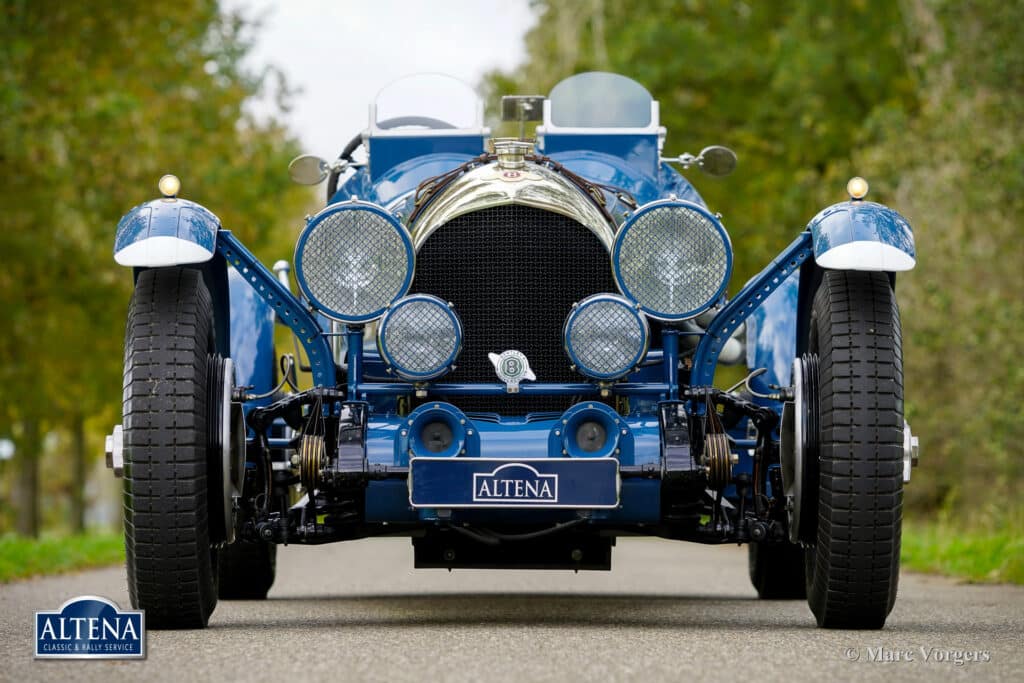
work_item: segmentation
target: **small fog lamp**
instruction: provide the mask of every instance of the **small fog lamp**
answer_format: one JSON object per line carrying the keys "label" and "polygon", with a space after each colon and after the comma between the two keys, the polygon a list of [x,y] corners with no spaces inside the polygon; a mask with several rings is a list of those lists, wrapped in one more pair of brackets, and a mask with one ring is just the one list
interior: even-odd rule
{"label": "small fog lamp", "polygon": [[178,177],[172,174],[166,174],[159,179],[158,184],[158,188],[162,195],[169,198],[176,197],[180,189],[181,183]]}
{"label": "small fog lamp", "polygon": [[577,304],[567,318],[563,332],[565,348],[572,364],[581,374],[599,380],[613,380],[627,375],[641,362],[648,348],[649,328],[647,321],[634,304],[620,296],[612,294],[597,294],[587,298]]}
{"label": "small fog lamp", "polygon": [[378,329],[378,346],[384,361],[396,375],[410,381],[425,381],[437,378],[453,369],[453,364],[461,349],[462,329],[459,319],[450,305],[435,296],[423,294],[415,294],[401,299],[391,306],[381,320]]}

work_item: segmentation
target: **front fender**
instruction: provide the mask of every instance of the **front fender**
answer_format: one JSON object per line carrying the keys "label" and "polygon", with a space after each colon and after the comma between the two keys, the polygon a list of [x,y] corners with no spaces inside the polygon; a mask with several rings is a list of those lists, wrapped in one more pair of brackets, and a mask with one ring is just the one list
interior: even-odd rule
{"label": "front fender", "polygon": [[911,226],[899,213],[881,204],[859,200],[835,204],[818,213],[808,224],[807,229],[812,233],[815,262],[821,267],[826,269],[896,272],[911,270],[916,264],[915,246]]}
{"label": "front fender", "polygon": [[774,292],[767,296],[761,304],[752,311],[746,321],[746,342],[747,366],[750,371],[765,367],[766,372],[750,380],[750,386],[759,393],[773,393],[772,385],[789,387],[792,361],[796,355],[797,341],[797,314],[799,303],[799,291],[801,271],[797,269],[792,272]]}
{"label": "front fender", "polygon": [[[236,269],[230,267],[227,274],[230,306],[230,354],[233,359],[238,386],[250,386],[252,392],[258,394],[268,393],[274,389],[276,361],[274,346],[274,333],[275,313],[270,305]],[[271,402],[270,398],[255,401],[252,405],[262,405]]]}
{"label": "front fender", "polygon": [[114,254],[115,261],[120,265],[134,267],[156,267],[203,263],[211,260],[215,251],[216,235],[221,223],[215,215],[197,203],[177,198],[165,198],[150,201],[135,207],[119,220],[115,237]]}

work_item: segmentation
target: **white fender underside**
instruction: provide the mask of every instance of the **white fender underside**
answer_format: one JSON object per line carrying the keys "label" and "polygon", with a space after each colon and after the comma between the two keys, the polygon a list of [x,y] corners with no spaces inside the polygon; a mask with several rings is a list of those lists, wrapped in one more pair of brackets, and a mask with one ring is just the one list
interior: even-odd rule
{"label": "white fender underside", "polygon": [[156,267],[207,262],[212,258],[213,252],[193,242],[173,236],[154,236],[139,241],[126,246],[115,254],[115,261],[122,266],[147,267]]}
{"label": "white fender underside", "polygon": [[831,248],[823,254],[815,257],[817,264],[824,268],[836,270],[881,271],[890,272],[899,272],[914,269],[916,262],[914,258],[896,247],[873,241],[856,241]]}

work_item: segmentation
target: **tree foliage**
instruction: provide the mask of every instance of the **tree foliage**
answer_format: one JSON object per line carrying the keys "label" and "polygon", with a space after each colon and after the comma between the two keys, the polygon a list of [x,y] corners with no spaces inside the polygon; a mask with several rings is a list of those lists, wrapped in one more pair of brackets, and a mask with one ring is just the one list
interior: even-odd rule
{"label": "tree foliage", "polygon": [[920,266],[897,281],[904,326],[908,418],[921,436],[924,464],[907,490],[908,500],[919,507],[1002,504],[1020,497],[1021,464],[1015,453],[1024,436],[1024,367],[1019,358],[1024,329],[1024,235],[1019,218],[1024,200],[1024,147],[1018,126],[1024,112],[1024,54],[1017,46],[1024,5],[997,1],[909,0],[899,3],[842,0],[760,3],[662,0],[574,1],[537,0],[538,22],[526,37],[527,61],[512,73],[490,73],[484,87],[493,94],[545,92],[567,75],[588,70],[614,70],[640,81],[660,100],[669,156],[719,142],[737,149],[741,164],[734,175],[722,180],[693,178],[711,207],[723,214],[738,254],[733,291],[772,258],[820,208],[843,199],[845,179],[857,173],[871,180],[871,198],[900,210],[914,224]]}
{"label": "tree foliage", "polygon": [[[119,415],[124,316],[132,282],[131,273],[112,261],[113,232],[119,217],[134,205],[154,197],[159,176],[172,171],[183,179],[183,196],[202,203],[257,249],[289,244],[292,237],[281,222],[289,207],[298,214],[309,195],[289,184],[285,168],[297,145],[275,121],[256,121],[246,114],[245,103],[267,85],[268,74],[250,74],[242,63],[250,44],[251,25],[236,16],[223,15],[214,0],[189,0],[156,6],[149,2],[87,3],[3,0],[0,11],[0,160],[3,168],[0,199],[5,214],[0,246],[5,262],[0,271],[0,388],[0,435],[16,437],[27,513],[33,510],[31,472],[42,449],[41,434],[63,431],[74,423],[102,414],[111,425]],[[33,532],[38,525],[27,514],[23,531]],[[86,440],[98,451],[100,434]]]}

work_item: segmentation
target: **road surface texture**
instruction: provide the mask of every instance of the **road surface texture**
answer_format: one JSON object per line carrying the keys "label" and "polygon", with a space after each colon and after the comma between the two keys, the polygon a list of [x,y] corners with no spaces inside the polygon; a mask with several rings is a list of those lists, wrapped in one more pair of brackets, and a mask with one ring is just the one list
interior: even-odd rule
{"label": "road surface texture", "polygon": [[962,585],[947,579],[910,574],[902,576],[899,599],[884,631],[820,631],[803,601],[758,601],[747,577],[745,548],[711,547],[649,539],[622,539],[615,550],[612,572],[413,570],[408,539],[378,539],[317,547],[287,547],[279,555],[278,581],[266,602],[220,602],[206,631],[148,632],[147,661],[33,661],[33,611],[57,609],[66,599],[83,594],[101,595],[128,607],[123,567],[0,585],[0,680],[171,681],[490,681],[739,681],[753,677],[760,681],[935,680],[1024,681],[1024,587]]}

